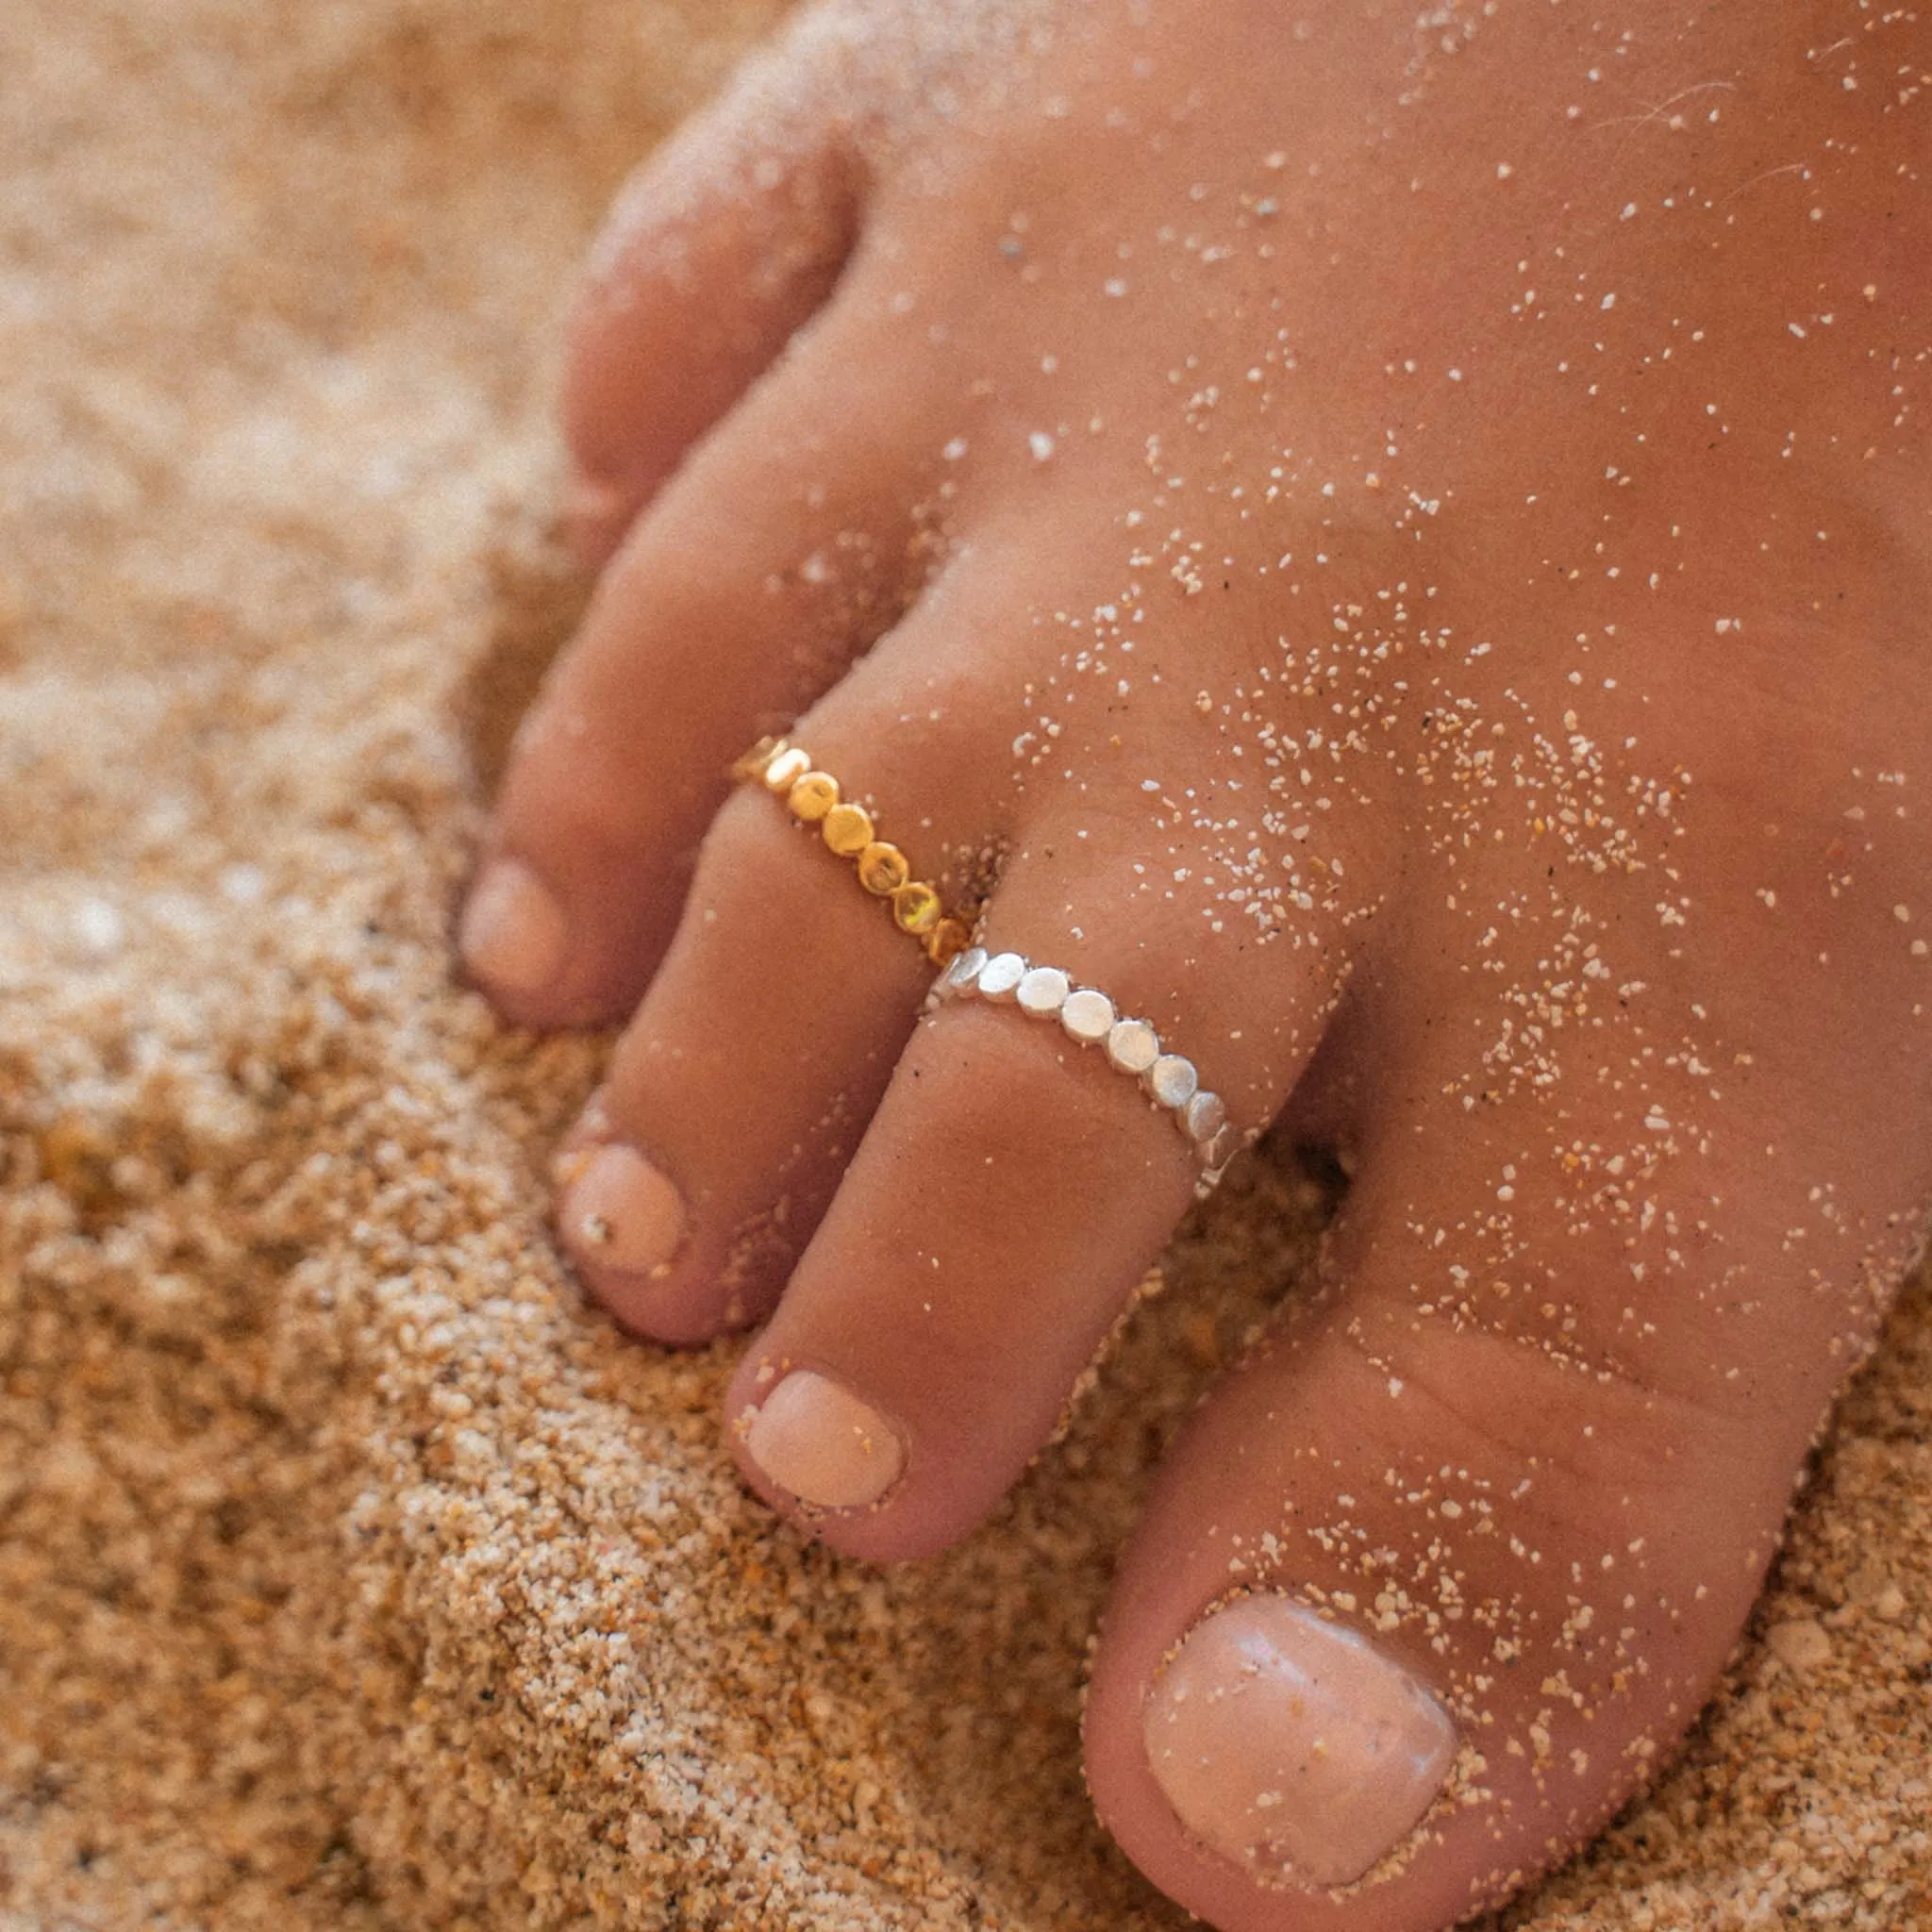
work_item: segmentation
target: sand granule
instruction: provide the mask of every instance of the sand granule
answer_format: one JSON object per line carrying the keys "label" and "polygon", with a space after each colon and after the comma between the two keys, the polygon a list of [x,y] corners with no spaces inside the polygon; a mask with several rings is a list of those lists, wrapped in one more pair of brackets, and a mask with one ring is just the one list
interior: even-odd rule
{"label": "sand granule", "polygon": [[[624,1341],[584,1305],[545,1231],[546,1156],[592,1085],[604,1041],[509,1035],[450,976],[447,931],[489,780],[520,702],[582,595],[541,535],[556,458],[546,414],[560,290],[618,176],[774,10],[765,0],[349,0],[270,8],[235,0],[12,0],[0,10],[0,1926],[59,1927],[1162,1927],[1181,1924],[1097,1832],[1077,1774],[1077,1677],[1111,1560],[1160,1441],[1308,1256],[1317,1191],[1284,1162],[1240,1179],[1173,1257],[1171,1291],[1142,1309],[1098,1392],[991,1525],[945,1560],[883,1574],[808,1547],[737,1489],[715,1424],[728,1352],[675,1357]],[[1932,1296],[1910,1292],[1820,1458],[1775,1584],[1687,1757],[1592,1852],[1507,1915],[1523,1928],[1906,1927],[1932,1922]]]}

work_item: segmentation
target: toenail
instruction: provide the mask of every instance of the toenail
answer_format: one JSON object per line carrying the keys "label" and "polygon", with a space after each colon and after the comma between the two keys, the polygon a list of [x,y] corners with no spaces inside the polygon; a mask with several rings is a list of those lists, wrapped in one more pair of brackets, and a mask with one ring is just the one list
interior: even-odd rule
{"label": "toenail", "polygon": [[808,1369],[789,1373],[758,1407],[747,1414],[744,1434],[749,1454],[769,1478],[801,1502],[824,1508],[853,1508],[876,1502],[897,1480],[906,1460],[900,1438],[882,1415],[841,1385]]}
{"label": "toenail", "polygon": [[1338,1887],[1358,1879],[1403,1840],[1426,1812],[1447,1775],[1457,1744],[1449,1715],[1423,1685],[1357,1635],[1281,1594],[1258,1594],[1238,1599],[1197,1624],[1154,1681],[1143,1710],[1143,1737],[1154,1776],[1186,1828],[1212,1848],[1260,1877]]}
{"label": "toenail", "polygon": [[661,1279],[683,1239],[687,1223],[682,1199],[673,1184],[630,1146],[613,1142],[573,1157],[563,1175],[569,1185],[558,1217],[567,1242],[577,1255],[602,1268]]}
{"label": "toenail", "polygon": [[458,943],[470,974],[488,988],[517,993],[537,993],[556,977],[567,952],[568,932],[562,908],[528,867],[513,858],[492,862],[473,890],[461,918]]}

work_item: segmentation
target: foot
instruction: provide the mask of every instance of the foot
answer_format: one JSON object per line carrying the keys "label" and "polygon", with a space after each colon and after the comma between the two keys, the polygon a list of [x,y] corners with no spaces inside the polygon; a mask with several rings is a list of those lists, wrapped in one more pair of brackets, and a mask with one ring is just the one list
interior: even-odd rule
{"label": "foot", "polygon": [[[1757,8],[1372,6],[876,4],[815,9],[638,180],[598,254],[576,328],[567,403],[579,541],[606,567],[591,612],[524,727],[461,929],[467,966],[508,1017],[541,1027],[629,1017],[604,1089],[561,1159],[560,1229],[588,1283],[629,1328],[675,1343],[757,1324],[724,1421],[749,1482],[842,1552],[912,1557],[963,1536],[1023,1470],[1208,1169],[1274,1119],[1345,1146],[1355,1172],[1323,1278],[1203,1406],[1124,1559],[1092,1674],[1085,1745],[1101,1814],[1156,1884],[1223,1928],[1433,1928],[1506,1893],[1587,1838],[1691,1721],[1760,1584],[1804,1452],[1906,1265],[1932,1183],[1931,451],[1932,202],[1919,172],[1932,104],[1932,29],[1840,0]],[[929,931],[933,899],[977,928],[937,1004]],[[768,735],[805,751],[734,780],[733,760]],[[1005,954],[1060,970],[1016,1004]],[[1138,1072],[1158,1036],[1171,1105]]]}

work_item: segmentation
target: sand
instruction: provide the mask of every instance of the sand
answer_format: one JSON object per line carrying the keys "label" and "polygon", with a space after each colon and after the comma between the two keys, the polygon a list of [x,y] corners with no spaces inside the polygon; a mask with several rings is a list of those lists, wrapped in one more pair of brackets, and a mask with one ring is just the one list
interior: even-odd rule
{"label": "sand", "polygon": [[[760,0],[10,0],[0,11],[0,1927],[1167,1927],[1181,1924],[1091,1824],[1077,1773],[1078,1676],[1111,1560],[1159,1446],[1225,1355],[1307,1264],[1320,1191],[1282,1157],[1254,1166],[1187,1236],[1078,1423],[983,1532],[945,1560],[881,1574],[805,1546],[736,1487],[713,1423],[728,1352],[675,1357],[624,1341],[584,1305],[544,1226],[546,1158],[591,1086],[605,1041],[508,1033],[449,974],[448,924],[507,730],[583,595],[544,533],[558,463],[545,411],[568,273],[614,182],[774,9]],[[1687,1756],[1598,1845],[1507,1915],[1516,1927],[1907,1926],[1932,1921],[1932,1296],[1911,1290],[1819,1457],[1774,1584]]]}

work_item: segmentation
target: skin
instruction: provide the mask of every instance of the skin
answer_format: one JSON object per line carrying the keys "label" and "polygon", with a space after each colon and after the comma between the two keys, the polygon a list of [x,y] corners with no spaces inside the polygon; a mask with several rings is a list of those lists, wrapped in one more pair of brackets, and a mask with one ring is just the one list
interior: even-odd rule
{"label": "skin", "polygon": [[[872,5],[815,12],[633,185],[598,250],[576,322],[565,403],[577,541],[604,571],[592,610],[524,726],[485,853],[524,861],[564,908],[568,963],[541,988],[484,984],[508,1019],[541,1027],[629,1018],[577,1146],[629,1141],[676,1180],[689,1226],[663,1277],[622,1276],[566,1226],[587,1282],[630,1327],[675,1342],[755,1324],[724,1435],[773,1507],[801,1514],[749,1459],[738,1420],[786,1366],[815,1366],[893,1419],[908,1462],[880,1506],[808,1521],[835,1548],[878,1561],[924,1555],[970,1532],[1052,1430],[1068,1391],[1192,1195],[1187,1147],[1124,1079],[1052,1030],[974,1002],[920,1016],[932,970],[838,865],[728,766],[762,732],[792,729],[954,899],[995,860],[985,941],[1064,966],[1188,1051],[1245,1131],[1275,1120],[1345,1148],[1355,1176],[1314,1290],[1221,1386],[1174,1451],[1122,1570],[1092,1672],[1085,1746],[1101,1816],[1157,1885],[1219,1927],[1424,1931],[1504,1894],[1582,1842],[1691,1722],[1760,1585],[1804,1453],[1914,1251],[1932,1184],[1931,759],[1932,472],[1924,425],[1932,341],[1931,25],[1843,0],[1771,8],[1505,0],[1417,27],[1413,10],[1354,3],[1029,7],[1018,52],[1001,9]],[[1443,1700],[1466,1744],[1452,1797],[1373,1882],[1339,1893],[1260,1882],[1182,1830],[1146,1768],[1139,1713],[1162,1659],[1208,1605],[1268,1585],[1337,1608]]]}

